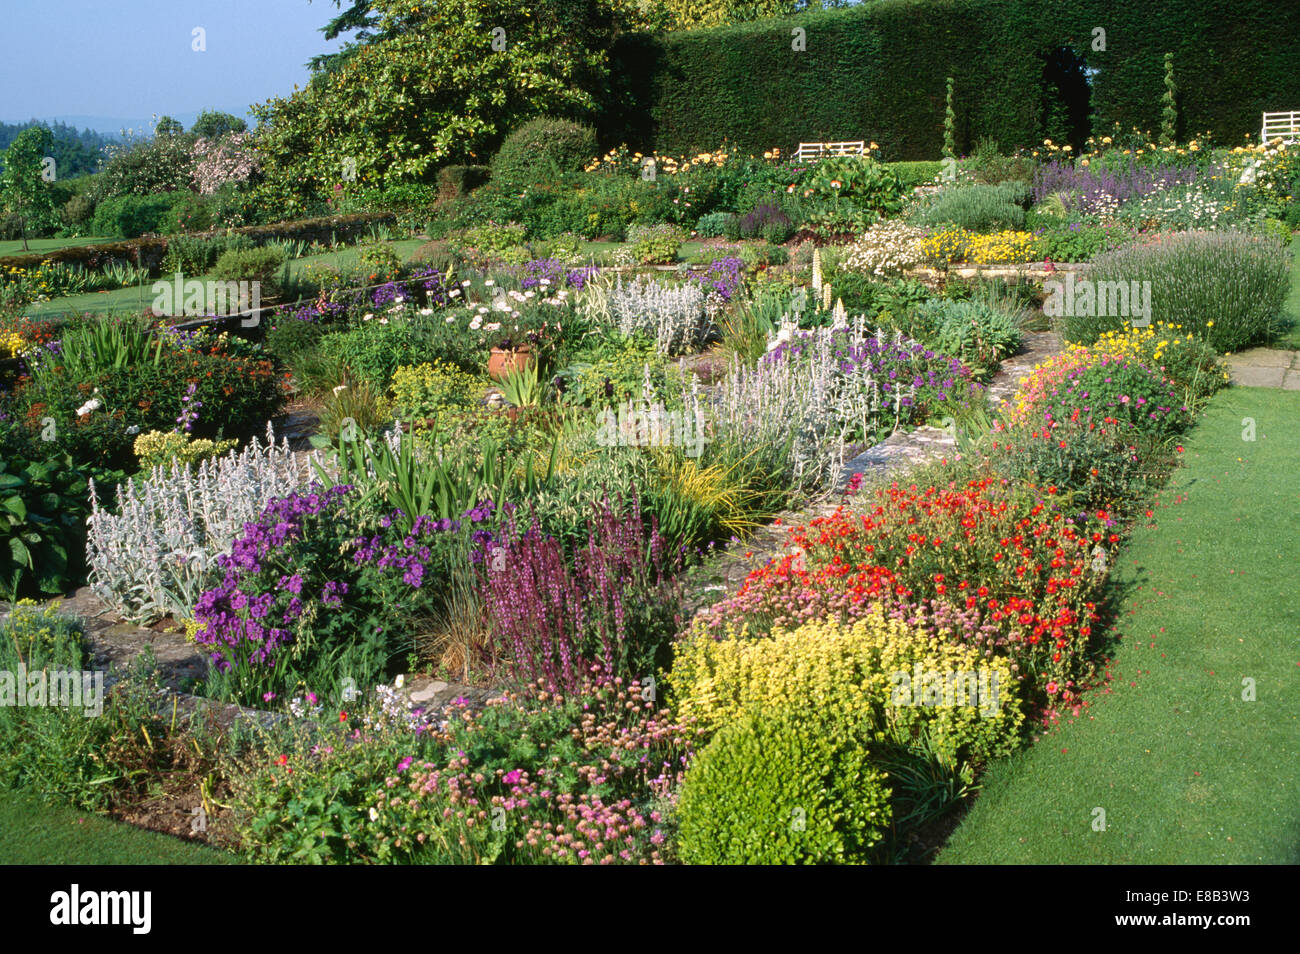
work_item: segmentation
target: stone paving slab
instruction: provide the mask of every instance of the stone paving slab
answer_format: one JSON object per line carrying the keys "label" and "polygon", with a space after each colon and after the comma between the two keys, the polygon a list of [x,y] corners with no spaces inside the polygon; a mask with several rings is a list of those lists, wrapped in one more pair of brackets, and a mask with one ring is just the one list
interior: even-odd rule
{"label": "stone paving slab", "polygon": [[1230,380],[1235,385],[1246,387],[1263,387],[1287,390],[1300,390],[1300,351],[1262,348],[1252,348],[1224,358],[1229,368]]}

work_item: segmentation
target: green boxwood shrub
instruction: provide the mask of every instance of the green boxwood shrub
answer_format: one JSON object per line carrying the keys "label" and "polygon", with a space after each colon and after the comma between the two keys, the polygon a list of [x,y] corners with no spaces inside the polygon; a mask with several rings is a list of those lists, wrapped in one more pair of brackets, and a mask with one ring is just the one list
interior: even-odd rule
{"label": "green boxwood shrub", "polygon": [[815,707],[800,711],[753,712],[723,728],[690,766],[681,793],[678,812],[680,855],[687,864],[815,864],[859,861],[887,835],[891,814],[885,774],[871,766],[866,736],[855,727],[820,718]]}

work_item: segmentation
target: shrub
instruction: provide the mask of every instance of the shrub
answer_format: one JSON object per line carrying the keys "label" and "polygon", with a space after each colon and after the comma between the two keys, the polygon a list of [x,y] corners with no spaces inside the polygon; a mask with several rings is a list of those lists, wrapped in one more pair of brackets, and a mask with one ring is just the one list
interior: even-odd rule
{"label": "shrub", "polygon": [[121,195],[101,201],[96,208],[92,225],[95,234],[128,238],[135,238],[146,233],[159,233],[164,231],[175,200],[175,194],[162,195]]}
{"label": "shrub", "polygon": [[627,241],[630,246],[630,253],[635,261],[642,264],[669,264],[676,261],[682,245],[688,236],[679,228],[665,223],[653,225],[633,225],[627,231]]}
{"label": "shrub", "polygon": [[986,232],[1004,229],[1022,229],[1025,221],[1025,212],[1022,204],[1027,197],[1027,187],[1022,183],[1006,183],[1001,185],[970,185],[950,187],[940,192],[935,199],[915,217],[918,224],[932,227],[951,224],[971,232]]}
{"label": "shrub", "polygon": [[225,252],[217,259],[213,271],[216,278],[221,281],[259,281],[267,291],[278,288],[280,276],[287,259],[285,250],[277,245],[248,249],[233,249]]}
{"label": "shrub", "polygon": [[477,379],[449,363],[436,360],[415,366],[404,366],[396,369],[391,384],[395,412],[401,420],[417,420],[437,417],[443,410],[474,406],[482,388]]}
{"label": "shrub", "polygon": [[527,250],[523,245],[527,227],[519,223],[499,223],[490,221],[466,230],[462,239],[463,246],[469,253],[469,257],[476,266],[485,267],[492,262],[504,262],[508,264],[523,264],[529,257]]}
{"label": "shrub", "polygon": [[[699,626],[677,646],[667,682],[678,714],[709,735],[749,711],[763,712],[797,708],[803,701],[813,700],[829,720],[855,726],[876,743],[895,737],[912,738],[924,729],[933,748],[949,760],[982,762],[1014,751],[1023,719],[1017,680],[1007,659],[986,659],[976,647],[958,644],[951,635],[937,640],[925,630],[888,617],[879,603],[866,616],[849,623],[813,620],[791,629],[777,629],[766,636],[751,637],[742,628],[729,627],[720,638]],[[958,681],[944,701],[922,705],[921,685],[911,685],[917,668],[922,672],[976,676],[974,687]]]}
{"label": "shrub", "polygon": [[420,246],[412,256],[410,260],[411,264],[427,265],[444,273],[448,270],[455,267],[464,261],[451,243],[446,240],[434,240]]}
{"label": "shrub", "polygon": [[1034,247],[1038,256],[1057,262],[1083,262],[1091,259],[1100,253],[1126,244],[1132,240],[1134,234],[1121,226],[1093,225],[1071,223],[1041,230],[1035,234]]}
{"label": "shrub", "polygon": [[888,162],[885,166],[898,177],[901,186],[906,192],[910,192],[919,186],[924,186],[934,184],[943,171],[943,163],[939,161]]}
{"label": "shrub", "polygon": [[723,729],[689,766],[678,804],[679,853],[686,864],[805,864],[862,862],[887,833],[891,815],[885,773],[871,766],[865,740],[857,726],[837,725],[817,711],[751,713]]}
{"label": "shrub", "polygon": [[[1087,278],[1093,282],[1150,283],[1150,320],[1181,328],[1208,341],[1219,352],[1235,351],[1269,337],[1276,327],[1290,284],[1290,254],[1277,240],[1239,232],[1190,232],[1159,236],[1151,243],[1107,252],[1095,257]],[[1103,332],[1118,330],[1128,322],[1121,316],[1064,315],[1064,331],[1069,340],[1091,345]],[[1043,309],[1051,315],[1052,300]]]}
{"label": "shrub", "polygon": [[560,174],[580,170],[596,154],[598,146],[594,129],[567,120],[543,117],[528,122],[509,133],[492,161],[493,181],[520,185],[548,181]]}
{"label": "shrub", "polygon": [[439,204],[450,203],[465,196],[488,181],[490,170],[488,166],[474,165],[454,165],[444,167],[437,172],[438,195],[437,200]]}
{"label": "shrub", "polygon": [[697,222],[695,230],[698,236],[702,238],[712,238],[721,236],[726,233],[728,222],[734,217],[731,213],[723,212],[713,212],[701,216]]}

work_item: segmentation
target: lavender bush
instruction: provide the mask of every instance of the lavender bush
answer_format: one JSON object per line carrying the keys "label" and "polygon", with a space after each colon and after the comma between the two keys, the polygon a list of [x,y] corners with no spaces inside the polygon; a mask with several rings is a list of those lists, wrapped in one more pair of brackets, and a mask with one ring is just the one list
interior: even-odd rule
{"label": "lavender bush", "polygon": [[192,466],[173,462],[170,468],[158,467],[143,481],[131,480],[116,489],[116,513],[103,508],[91,481],[87,549],[90,584],[94,592],[126,619],[144,622],[167,615],[190,617],[201,592],[221,578],[216,560],[247,522],[255,519],[269,500],[306,486],[312,471],[311,458],[293,454],[286,440],[278,445],[269,424],[266,445],[253,440],[242,450]]}
{"label": "lavender bush", "polygon": [[1055,160],[1036,167],[1032,188],[1034,202],[1038,203],[1052,195],[1059,194],[1067,211],[1094,218],[1111,218],[1125,202],[1180,185],[1189,185],[1197,180],[1196,166],[1143,166],[1132,164],[1125,168],[1116,169],[1099,166],[1080,166]]}

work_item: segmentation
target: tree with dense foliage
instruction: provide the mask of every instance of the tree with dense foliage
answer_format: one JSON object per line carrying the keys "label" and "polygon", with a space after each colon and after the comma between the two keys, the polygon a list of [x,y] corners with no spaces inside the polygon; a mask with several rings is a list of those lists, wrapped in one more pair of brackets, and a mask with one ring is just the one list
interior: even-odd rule
{"label": "tree with dense foliage", "polygon": [[33,126],[20,133],[4,152],[4,168],[0,176],[0,206],[6,213],[17,218],[24,251],[29,251],[27,239],[29,231],[38,231],[58,222],[49,183],[42,177],[43,163],[53,145],[53,137],[49,129],[43,126]]}
{"label": "tree with dense foliage", "polygon": [[217,139],[229,133],[243,133],[247,131],[247,121],[228,113],[214,110],[205,110],[200,114],[191,128],[190,132],[197,137],[211,139]]}
{"label": "tree with dense foliage", "polygon": [[375,34],[332,70],[317,73],[306,88],[253,108],[259,121],[258,148],[264,173],[263,197],[292,215],[354,180],[370,186],[426,179],[441,165],[484,161],[509,130],[538,115],[553,115],[584,119],[594,115],[609,92],[609,47],[620,34],[647,25],[635,0],[438,0],[374,0]]}

